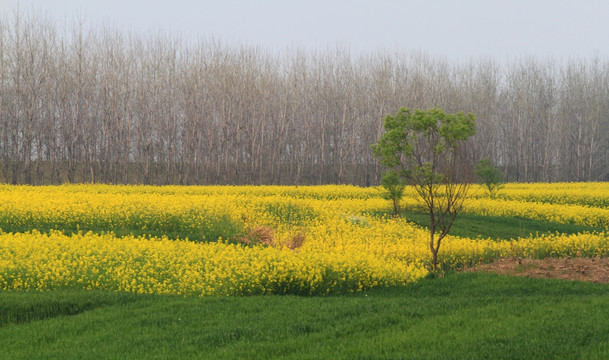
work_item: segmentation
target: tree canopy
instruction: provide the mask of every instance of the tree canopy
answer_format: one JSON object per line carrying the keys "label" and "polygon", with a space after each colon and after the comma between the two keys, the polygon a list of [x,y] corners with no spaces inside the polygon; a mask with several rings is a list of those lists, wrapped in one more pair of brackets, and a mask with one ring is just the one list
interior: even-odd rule
{"label": "tree canopy", "polygon": [[413,111],[403,107],[394,116],[388,115],[384,120],[384,133],[376,144],[371,146],[375,156],[379,158],[381,163],[415,188],[421,201],[421,206],[430,216],[430,248],[432,255],[433,268],[437,271],[437,257],[442,239],[447,235],[458,213],[460,212],[469,187],[471,171],[467,163],[463,145],[466,140],[475,134],[475,116],[470,113],[447,113],[437,107],[426,110],[417,109]]}
{"label": "tree canopy", "polygon": [[494,198],[499,190],[503,187],[503,174],[500,170],[493,166],[489,158],[483,158],[476,164],[475,168],[475,172],[478,177],[484,185],[487,190],[490,197]]}

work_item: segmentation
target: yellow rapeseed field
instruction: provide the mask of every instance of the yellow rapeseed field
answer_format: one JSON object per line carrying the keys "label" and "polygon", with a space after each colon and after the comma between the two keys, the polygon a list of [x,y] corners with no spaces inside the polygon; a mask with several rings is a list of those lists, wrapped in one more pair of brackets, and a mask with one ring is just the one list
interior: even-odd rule
{"label": "yellow rapeseed field", "polygon": [[[142,293],[192,295],[293,294],[326,294],[351,292],[378,286],[403,286],[427,275],[430,262],[427,231],[403,219],[388,216],[389,202],[381,198],[381,189],[344,186],[290,187],[286,186],[246,186],[166,187],[91,185],[71,185],[36,187],[0,185],[0,289],[104,289]],[[500,216],[515,216],[550,221],[605,227],[609,226],[609,213],[604,208],[609,192],[609,185],[604,183],[580,184],[507,184],[496,199],[487,198],[481,189],[475,187],[465,205],[464,212]],[[569,235],[558,234],[499,241],[489,239],[448,237],[440,250],[441,269],[449,270],[491,261],[499,257],[531,256],[536,257],[578,255],[591,257],[609,255],[609,234],[603,232]],[[402,203],[409,208],[417,205],[414,192],[408,189]]]}

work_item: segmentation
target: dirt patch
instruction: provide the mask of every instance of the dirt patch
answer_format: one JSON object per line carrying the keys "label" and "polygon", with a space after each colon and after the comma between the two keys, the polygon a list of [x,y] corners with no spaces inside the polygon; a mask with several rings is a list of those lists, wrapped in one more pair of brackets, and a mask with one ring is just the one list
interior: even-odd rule
{"label": "dirt patch", "polygon": [[609,283],[609,258],[548,258],[543,260],[531,259],[500,259],[491,264],[486,264],[471,268],[466,269],[465,271],[478,271],[495,273],[507,275],[531,277],[553,278],[601,283]]}

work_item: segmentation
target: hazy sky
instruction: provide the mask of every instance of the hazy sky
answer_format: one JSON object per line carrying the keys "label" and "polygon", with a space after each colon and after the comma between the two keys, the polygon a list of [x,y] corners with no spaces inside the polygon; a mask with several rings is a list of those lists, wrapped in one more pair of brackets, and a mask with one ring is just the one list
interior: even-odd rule
{"label": "hazy sky", "polygon": [[164,1],[142,0],[0,0],[0,8],[3,14],[10,14],[19,5],[21,10],[45,12],[58,21],[69,23],[79,16],[91,24],[109,23],[119,27],[139,31],[158,31],[178,32],[184,37],[193,39],[213,37],[231,43],[257,45],[274,52],[296,47],[312,50],[338,46],[349,48],[352,52],[399,51],[421,50],[435,56],[445,56],[450,59],[461,60],[471,57],[490,56],[502,60],[529,55],[545,58],[564,59],[575,57],[607,56],[609,52],[609,0],[349,0],[207,0],[197,1],[175,0]]}

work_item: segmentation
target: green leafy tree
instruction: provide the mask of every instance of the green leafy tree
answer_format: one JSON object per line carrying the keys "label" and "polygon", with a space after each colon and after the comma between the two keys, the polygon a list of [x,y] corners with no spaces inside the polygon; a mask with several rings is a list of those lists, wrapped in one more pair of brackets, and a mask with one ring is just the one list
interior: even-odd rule
{"label": "green leafy tree", "polygon": [[457,215],[461,210],[469,188],[469,176],[471,169],[465,167],[465,154],[462,144],[475,133],[475,116],[470,113],[466,115],[461,112],[453,114],[446,113],[440,108],[425,110],[401,108],[394,116],[388,115],[384,120],[384,133],[376,144],[371,146],[375,155],[384,166],[397,173],[399,177],[414,188],[418,194],[423,210],[429,214],[430,246],[433,270],[438,271],[438,254],[442,240],[448,233]]}
{"label": "green leafy tree", "polygon": [[478,177],[485,186],[491,198],[495,198],[499,190],[503,188],[503,181],[504,183],[503,173],[497,168],[492,165],[489,158],[483,158],[476,164],[475,168],[475,172]]}
{"label": "green leafy tree", "polygon": [[402,199],[404,191],[406,186],[406,182],[399,175],[396,171],[391,170],[383,174],[381,182],[382,185],[385,190],[383,197],[388,200],[391,200],[393,205],[393,215],[396,216],[399,214],[400,208],[400,200]]}

